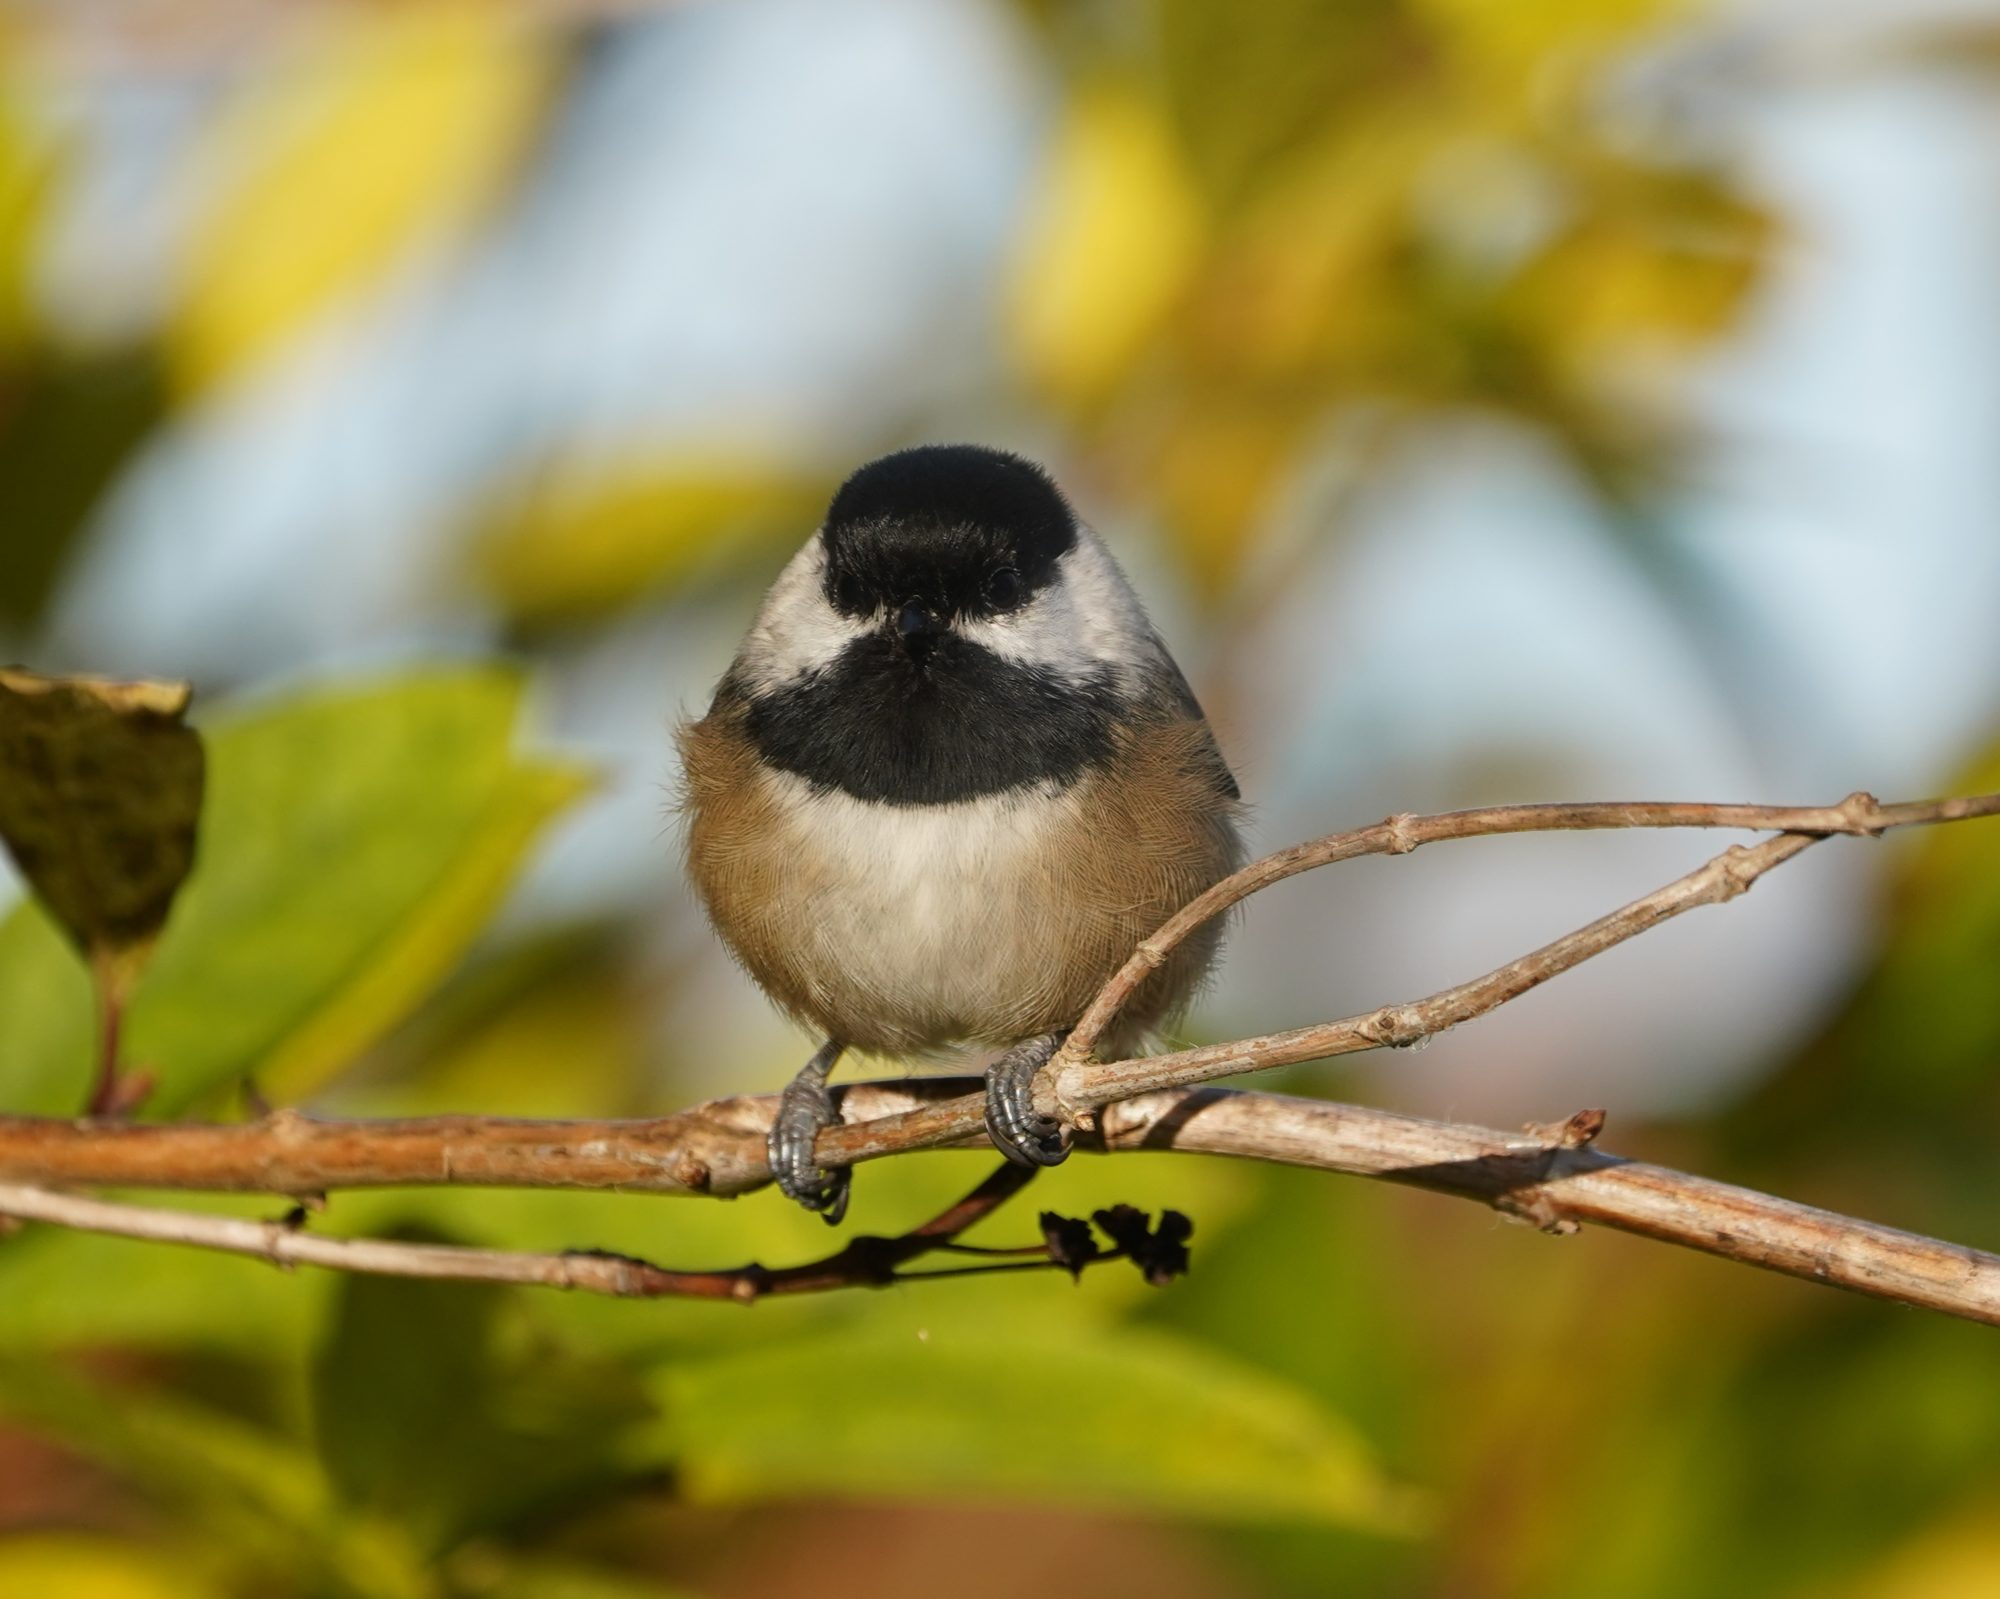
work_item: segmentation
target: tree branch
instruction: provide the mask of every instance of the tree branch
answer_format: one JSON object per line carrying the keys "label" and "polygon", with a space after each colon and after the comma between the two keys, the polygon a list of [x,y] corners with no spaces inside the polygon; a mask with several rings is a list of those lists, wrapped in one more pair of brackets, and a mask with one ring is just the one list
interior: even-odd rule
{"label": "tree branch", "polygon": [[[1078,1147],[1096,1152],[1175,1151],[1233,1156],[1373,1178],[1485,1203],[1558,1235],[1592,1222],[1768,1270],[2000,1326],[2000,1257],[1594,1149],[1601,1111],[1519,1134],[1310,1099],[1205,1087],[1157,1092],[1111,1106]],[[777,1096],[726,1100],[654,1122],[510,1122],[461,1116],[388,1123],[318,1122],[284,1111],[250,1125],[105,1128],[17,1117],[0,1124],[0,1175],[70,1182],[290,1193],[394,1185],[603,1187],[687,1194],[674,1171],[712,1154],[748,1188],[763,1180],[760,1130],[776,1112]],[[753,1265],[724,1272],[677,1272],[617,1255],[528,1253],[315,1237],[286,1224],[109,1203],[18,1182],[0,1183],[0,1215],[343,1270],[556,1286],[623,1295],[685,1294],[738,1300],[886,1281],[882,1272],[943,1244],[1018,1188],[1019,1181],[971,1215],[950,1212],[899,1240],[862,1240],[822,1262],[775,1271]],[[976,1078],[907,1084],[869,1083],[847,1089],[844,1115],[910,1103],[935,1087],[954,1094]],[[37,1159],[25,1142],[36,1131],[61,1131]],[[756,1167],[738,1166],[737,1137],[757,1144]],[[925,1248],[891,1259],[880,1247],[929,1238]]]}
{"label": "tree branch", "polygon": [[[1654,804],[1538,805],[1399,818],[1285,850],[1246,867],[1179,912],[1107,983],[1041,1081],[1050,1105],[1079,1129],[1081,1148],[1196,1150],[1355,1173],[1483,1201],[1558,1232],[1592,1221],[1773,1270],[1989,1323],[2000,1323],[2000,1258],[1654,1166],[1620,1160],[1587,1148],[1602,1114],[1525,1137],[1317,1101],[1195,1087],[1215,1077],[1374,1048],[1406,1045],[1486,1013],[1594,955],[1696,906],[1726,901],[1821,838],[2000,814],[2000,794],[1887,806],[1859,793],[1831,808]],[[465,1117],[329,1122],[282,1110],[250,1124],[149,1126],[0,1116],[0,1215],[347,1269],[544,1283],[610,1292],[686,1292],[754,1298],[771,1279],[829,1288],[866,1280],[867,1261],[846,1252],[786,1272],[676,1273],[643,1262],[586,1254],[552,1256],[315,1238],[279,1224],[141,1209],[47,1191],[50,1185],[88,1184],[309,1194],[342,1188],[446,1184],[606,1188],[731,1196],[769,1181],[763,1148],[776,1096],[727,1098],[651,1121],[571,1122]],[[1084,1053],[1140,981],[1193,929],[1275,881],[1360,854],[1402,853],[1436,840],[1528,831],[1669,826],[1779,829],[1757,846],[1736,846],[1652,894],[1480,977],[1410,1002],[1282,1033],[1138,1060],[1095,1064]],[[856,1084],[841,1091],[842,1124],[821,1134],[815,1156],[827,1167],[925,1148],[985,1145],[978,1079]]]}

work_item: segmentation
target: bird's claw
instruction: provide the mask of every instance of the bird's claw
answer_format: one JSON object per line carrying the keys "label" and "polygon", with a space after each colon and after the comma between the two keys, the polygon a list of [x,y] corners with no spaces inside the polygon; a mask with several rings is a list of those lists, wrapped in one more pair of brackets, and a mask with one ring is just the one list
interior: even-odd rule
{"label": "bird's claw", "polygon": [[827,1171],[815,1164],[814,1147],[818,1132],[839,1122],[832,1095],[824,1079],[803,1074],[786,1085],[768,1137],[767,1156],[777,1185],[788,1198],[819,1215],[830,1225],[839,1223],[846,1213],[851,1189],[851,1175],[845,1167]]}
{"label": "bird's claw", "polygon": [[1060,1039],[1052,1037],[1032,1040],[1011,1050],[987,1069],[985,1120],[989,1138],[1009,1160],[1020,1166],[1043,1167],[1060,1164],[1070,1153],[1069,1131],[1055,1118],[1042,1114],[1034,1105],[1033,1088],[1036,1076],[1054,1053]]}

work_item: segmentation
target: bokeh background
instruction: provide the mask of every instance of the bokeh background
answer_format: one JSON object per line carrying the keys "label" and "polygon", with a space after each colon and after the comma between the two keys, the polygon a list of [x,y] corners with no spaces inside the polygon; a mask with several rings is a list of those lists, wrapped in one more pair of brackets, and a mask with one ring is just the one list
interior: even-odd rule
{"label": "bokeh background", "polygon": [[[1403,809],[1618,796],[1815,803],[2000,786],[2000,4],[1801,0],[754,1],[706,4],[20,0],[0,11],[0,656],[46,669],[193,678],[217,769],[201,867],[134,1016],[134,1047],[163,1080],[147,1114],[237,1113],[236,1083],[328,1111],[640,1114],[782,1082],[811,1044],[771,1014],[706,934],[673,860],[671,725],[701,707],[760,593],[853,464],[902,443],[977,438],[1043,459],[1125,561],[1219,726],[1268,848]],[[1328,1177],[1149,1156],[1069,1164],[1035,1197],[1071,1211],[1119,1197],[1196,1217],[1195,1275],[1163,1293],[1111,1278],[955,1283],[745,1310],[331,1281],[143,1246],[27,1232],[0,1243],[0,1592],[71,1596],[936,1594],[1821,1596],[1908,1599],[2000,1592],[2000,1356],[1990,1334],[1600,1233],[1554,1242],[1458,1203]],[[1826,846],[1734,905],[1677,922],[1421,1052],[1289,1072],[1280,1086],[1509,1125],[1607,1106],[1613,1147],[1990,1248],[1999,1247],[2000,838],[1975,827],[1930,839]],[[1498,839],[1340,867],[1259,898],[1188,1036],[1242,1036],[1412,996],[1484,970],[1693,866],[1712,837]],[[316,1227],[628,1250],[681,1265],[806,1258],[826,1231],[769,1193],[724,1206],[576,1195],[341,1196]],[[0,925],[0,1104],[64,1111],[81,1095],[88,1000],[36,911]],[[856,1225],[894,1231],[978,1176],[978,1158],[938,1155],[863,1171]]]}

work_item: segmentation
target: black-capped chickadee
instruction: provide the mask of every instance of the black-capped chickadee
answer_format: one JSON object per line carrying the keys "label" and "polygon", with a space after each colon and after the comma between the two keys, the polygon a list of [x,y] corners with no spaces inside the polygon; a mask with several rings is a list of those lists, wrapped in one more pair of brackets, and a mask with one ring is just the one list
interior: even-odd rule
{"label": "black-capped chickadee", "polygon": [[[826,1078],[846,1048],[907,1058],[954,1045],[1005,1047],[987,1073],[989,1136],[1013,1160],[1046,1166],[1068,1153],[1063,1131],[1033,1108],[1030,1085],[1088,1002],[1145,936],[1241,861],[1239,791],[1192,693],[1111,555],[1038,466],[977,446],[920,446],[864,465],[836,493],[823,524],[776,580],[703,719],[682,728],[686,868],[720,936],[769,997],[826,1041],[785,1090],[768,1147],[782,1191],[835,1222],[845,1211],[850,1178],[815,1165],[814,1137],[837,1119]],[[1182,943],[1137,991],[1103,1044],[1124,1054],[1185,1007],[1214,959],[1219,933],[1211,927]]]}

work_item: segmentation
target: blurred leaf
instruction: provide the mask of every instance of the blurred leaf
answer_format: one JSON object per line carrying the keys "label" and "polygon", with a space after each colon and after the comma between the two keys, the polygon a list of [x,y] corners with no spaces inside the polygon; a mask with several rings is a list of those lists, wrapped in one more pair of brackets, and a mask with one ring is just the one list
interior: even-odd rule
{"label": "blurred leaf", "polygon": [[46,1599],[222,1599],[226,1591],[193,1572],[185,1550],[147,1548],[107,1537],[74,1534],[41,1534],[0,1538],[0,1593]]}
{"label": "blurred leaf", "polygon": [[485,926],[545,825],[591,788],[593,778],[576,767],[523,763],[511,766],[501,790],[458,842],[458,851],[441,876],[357,968],[344,988],[332,994],[264,1059],[259,1080],[285,1097],[301,1097],[329,1078],[426,997]]}
{"label": "blurred leaf", "polygon": [[723,561],[748,561],[768,540],[789,547],[802,543],[822,515],[832,487],[823,477],[777,461],[703,458],[696,460],[641,460],[560,471],[504,496],[505,513],[483,538],[476,556],[487,583],[514,619],[530,627],[588,619],[659,591],[674,589]]}
{"label": "blurred leaf", "polygon": [[1232,1363],[1204,1347],[1132,1328],[1076,1328],[1061,1333],[947,1331],[919,1340],[832,1335],[664,1369],[656,1382],[665,1415],[659,1441],[687,1496],[700,1503],[741,1503],[800,1495],[1026,1499],[1221,1519],[1332,1521],[1393,1533],[1413,1528],[1414,1500],[1383,1479],[1350,1429],[1303,1394]]}
{"label": "blurred leaf", "polygon": [[484,1550],[452,1560],[450,1570],[454,1591],[471,1599],[695,1599],[689,1590],[667,1586],[648,1579],[566,1561],[506,1558]]}
{"label": "blurred leaf", "polygon": [[188,1522],[197,1546],[227,1547],[233,1563],[305,1575],[321,1564],[363,1579],[351,1586],[392,1599],[415,1592],[408,1557],[370,1533],[345,1538],[337,1527],[325,1482],[309,1455],[295,1445],[207,1408],[132,1384],[109,1387],[53,1369],[46,1363],[0,1362],[0,1414],[100,1464]]}
{"label": "blurred leaf", "polygon": [[[325,1079],[428,992],[483,927],[541,825],[587,786],[575,769],[516,756],[511,747],[521,688],[507,672],[465,671],[418,675],[351,690],[319,692],[241,714],[209,732],[210,792],[202,858],[128,1018],[129,1057],[161,1076],[148,1112],[168,1114],[253,1072],[275,1092],[296,1094]],[[33,905],[0,924],[0,1090],[10,1110],[63,1109],[88,1057],[87,1012],[50,926]]]}
{"label": "blurred leaf", "polygon": [[48,118],[31,120],[35,98],[18,75],[4,29],[0,29],[0,528],[0,623],[20,628],[38,618],[85,519],[115,470],[162,411],[156,363],[142,354],[89,355],[57,347],[44,323],[33,280],[46,214],[65,177],[64,149]]}
{"label": "blurred leaf", "polygon": [[291,1444],[208,1409],[133,1385],[108,1387],[52,1367],[47,1361],[0,1361],[0,1415],[68,1445],[140,1483],[183,1502],[264,1528],[310,1526],[321,1520],[326,1501],[324,1487],[310,1457]]}
{"label": "blurred leaf", "polygon": [[1212,602],[1225,598],[1246,566],[1244,544],[1246,530],[1263,524],[1298,445],[1299,419],[1282,408],[1232,407],[1218,402],[1182,418],[1176,431],[1162,442],[1156,492],[1180,558],[1198,595]]}
{"label": "blurred leaf", "polygon": [[0,667],[0,836],[25,879],[82,954],[136,969],[159,932],[192,861],[202,801],[204,763],[200,738],[184,721],[192,690],[184,683],[115,682],[88,678],[52,678]]}
{"label": "blurred leaf", "polygon": [[[1928,829],[1910,843],[1896,892],[1891,932],[1878,969],[1860,992],[1852,1015],[1842,1024],[1845,1048],[1856,1065],[1894,1063],[1894,1091],[1929,1104],[1948,1102],[1966,1088],[1992,1084],[2000,1056],[2000,892],[2000,821],[1985,820]],[[2000,748],[1995,748],[1947,786],[1950,793],[1983,793],[2000,789]]]}
{"label": "blurred leaf", "polygon": [[[1280,1167],[1256,1167],[1243,1174],[1256,1204],[1219,1247],[1205,1249],[1187,1284],[1147,1306],[1149,1317],[1299,1387],[1363,1428],[1400,1470],[1434,1471],[1439,1462],[1429,1450],[1448,1430],[1423,1382],[1423,1363],[1402,1326],[1411,1295],[1403,1271],[1405,1245],[1395,1234],[1399,1196],[1371,1184],[1327,1182],[1323,1173]],[[1297,1315],[1301,1279],[1317,1284],[1322,1302],[1337,1304],[1337,1314]]]}
{"label": "blurred leaf", "polygon": [[1961,1599],[1965,1596],[2000,1593],[2000,1504],[1987,1500],[1970,1515],[1951,1518],[1917,1535],[1881,1564],[1849,1584],[1830,1590],[1839,1599]]}
{"label": "blurred leaf", "polygon": [[88,1080],[92,1055],[92,995],[90,981],[59,929],[31,899],[15,906],[0,923],[0,1103],[10,1113],[75,1114],[78,1084]]}
{"label": "blurred leaf", "polygon": [[391,7],[343,7],[321,12],[291,59],[264,63],[212,130],[208,162],[233,180],[193,245],[183,303],[169,339],[173,365],[184,383],[201,387],[265,356],[334,305],[368,287],[419,248],[450,240],[488,210],[503,192],[537,129],[551,76],[545,52],[554,34],[521,26],[506,10],[454,0]]}
{"label": "blurred leaf", "polygon": [[1157,0],[1148,8],[1158,17],[1162,96],[1186,142],[1191,163],[1218,204],[1231,207],[1283,166],[1346,107],[1369,104],[1375,97],[1418,91],[1434,81],[1438,53],[1423,5],[1349,3],[1345,0],[1267,0],[1253,12],[1238,14],[1203,0]]}
{"label": "blurred leaf", "polygon": [[1606,52],[1627,48],[1686,10],[1684,0],[1519,0],[1500,8],[1478,0],[1422,0],[1407,8],[1429,21],[1450,49],[1456,66],[1470,81],[1527,114],[1569,104],[1590,91]]}
{"label": "blurred leaf", "polygon": [[393,1512],[412,1525],[430,1530],[441,1503],[455,1517],[488,1443],[486,1410],[493,1397],[490,1352],[492,1321],[503,1291],[497,1286],[348,1276],[339,1285],[325,1342],[314,1365],[313,1395],[320,1459],[337,1490],[353,1505]]}
{"label": "blurred leaf", "polygon": [[[608,920],[566,924],[481,947],[401,1028],[369,1052],[367,1107],[385,1114],[422,1114],[474,1105],[491,1114],[519,1116],[577,1116],[651,1112],[659,1107],[650,1069],[658,1051],[650,1010],[637,1001],[627,928]],[[564,1063],[560,1073],[548,1068],[558,1058]]]}
{"label": "blurred leaf", "polygon": [[99,498],[136,446],[160,420],[164,410],[161,375],[152,356],[136,354],[88,360],[35,349],[11,369],[4,356],[5,333],[0,331],[0,515],[7,533],[0,540],[0,624],[26,625],[38,619]]}
{"label": "blurred leaf", "polygon": [[[341,1279],[329,1332],[313,1368],[314,1411],[322,1462],[347,1503],[393,1519],[419,1546],[437,1553],[475,1531],[502,1535],[526,1513],[544,1502],[590,1502],[626,1480],[617,1456],[624,1430],[645,1419],[645,1399],[622,1371],[561,1360],[549,1349],[503,1351],[498,1340],[498,1315],[510,1296],[490,1285],[351,1276]],[[404,1227],[392,1236],[438,1238],[437,1232]]]}
{"label": "blurred leaf", "polygon": [[1054,141],[1039,201],[1026,223],[1009,305],[1014,347],[1031,378],[1061,400],[1076,404],[1094,398],[1129,362],[1172,307],[1193,266],[1203,227],[1202,213],[1171,133],[1155,103],[1128,88],[1106,81],[1073,90]]}
{"label": "blurred leaf", "polygon": [[[1678,361],[1729,333],[1754,287],[1777,232],[1771,218],[1697,171],[1660,171],[1600,154],[1571,160],[1563,181],[1592,195],[1592,206],[1552,232],[1495,298],[1496,323],[1517,349],[1540,351],[1533,359],[1547,367],[1541,404],[1545,421],[1569,424],[1586,470],[1615,486],[1620,475],[1635,470],[1606,448],[1624,435],[1635,462],[1644,459],[1647,429],[1657,436],[1667,408],[1656,378]],[[1592,409],[1605,414],[1599,423],[1585,420]]]}
{"label": "blurred leaf", "polygon": [[[18,353],[33,341],[36,316],[30,297],[30,278],[34,249],[49,196],[58,173],[58,161],[52,144],[27,123],[18,87],[0,79],[0,385]],[[0,386],[0,426],[4,426],[7,403],[4,386]],[[5,37],[0,37],[0,65],[8,65]]]}
{"label": "blurred leaf", "polygon": [[1384,434],[1371,455],[1391,459],[1400,436],[1464,409],[1496,410],[1548,434],[1613,506],[1656,483],[1682,443],[1677,401],[1687,356],[1731,330],[1758,281],[1776,229],[1677,134],[1648,95],[1611,92],[1623,67],[1686,9],[1678,0],[1380,0],[1278,0],[1249,9],[1153,0],[1130,27],[1052,29],[1073,44],[1077,91],[1056,135],[1031,247],[1017,279],[1016,327],[1028,371],[1085,434],[1099,474],[1156,508],[1199,596],[1231,601],[1255,542],[1277,525],[1315,445],[1359,419]]}
{"label": "blurred leaf", "polygon": [[[1732,1310],[1719,1363],[1692,1334],[1715,1300],[1695,1300],[1692,1319],[1633,1376],[1647,1397],[1615,1427],[1587,1482],[1546,1486],[1603,1532],[1606,1588],[1655,1599],[1696,1592],[1722,1599],[1758,1599],[1773,1593],[1840,1594],[1853,1575],[1947,1518],[1985,1511],[2000,1492],[2000,1398],[1987,1329],[1937,1317],[1898,1315],[1831,1296],[1807,1313],[1761,1327]],[[1547,1529],[1541,1577],[1551,1579],[1574,1559],[1574,1526],[1567,1516]]]}

